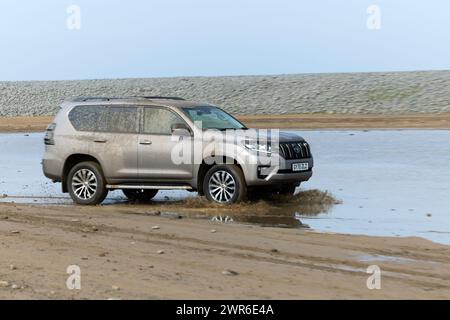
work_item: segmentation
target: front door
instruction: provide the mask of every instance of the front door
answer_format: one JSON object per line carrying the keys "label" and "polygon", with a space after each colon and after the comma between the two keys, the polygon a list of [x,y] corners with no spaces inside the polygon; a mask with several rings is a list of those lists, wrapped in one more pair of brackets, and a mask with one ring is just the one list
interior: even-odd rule
{"label": "front door", "polygon": [[143,120],[141,126],[141,130],[138,141],[138,157],[139,179],[156,182],[165,182],[170,183],[171,181],[182,182],[187,182],[193,178],[193,168],[192,159],[185,161],[180,161],[180,157],[177,151],[191,146],[191,141],[192,137],[184,136],[176,137],[172,136],[172,125],[179,123],[187,124],[180,116],[170,109],[162,107],[143,107]]}

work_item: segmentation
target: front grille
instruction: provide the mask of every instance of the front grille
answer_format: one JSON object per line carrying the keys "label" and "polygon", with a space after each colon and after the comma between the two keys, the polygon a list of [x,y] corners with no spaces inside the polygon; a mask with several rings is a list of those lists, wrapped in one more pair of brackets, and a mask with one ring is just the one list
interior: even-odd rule
{"label": "front grille", "polygon": [[288,160],[299,159],[303,159],[310,158],[311,156],[310,148],[307,142],[283,142],[279,144],[279,148],[280,154],[284,159]]}

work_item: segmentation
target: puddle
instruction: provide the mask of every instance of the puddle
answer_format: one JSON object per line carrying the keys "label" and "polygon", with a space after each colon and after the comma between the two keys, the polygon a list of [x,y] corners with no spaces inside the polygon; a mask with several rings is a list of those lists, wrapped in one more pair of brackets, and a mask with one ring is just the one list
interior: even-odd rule
{"label": "puddle", "polygon": [[305,224],[302,222],[297,212],[293,215],[255,215],[245,216],[247,215],[239,216],[235,216],[235,220],[241,223],[256,224],[263,227],[293,228],[310,228],[309,225]]}
{"label": "puddle", "polygon": [[356,258],[362,262],[392,262],[402,264],[412,263],[417,262],[417,260],[406,258],[394,256],[378,255],[362,255]]}
{"label": "puddle", "polygon": [[172,205],[177,205],[184,208],[198,209],[204,216],[211,219],[215,222],[224,223],[236,222],[250,224],[255,224],[266,227],[301,228],[308,228],[308,226],[301,221],[301,216],[311,216],[328,212],[332,207],[340,202],[329,193],[318,190],[297,190],[296,194],[292,197],[282,196],[275,196],[269,199],[265,199],[257,201],[241,203],[228,206],[224,206],[211,203],[204,199],[198,197],[182,200],[178,202],[171,202]]}
{"label": "puddle", "polygon": [[211,221],[211,222],[227,224],[228,223],[233,223],[234,221],[234,219],[232,217],[228,216],[215,216],[210,219]]}
{"label": "puddle", "polygon": [[[279,209],[262,210],[242,214],[227,214],[237,222],[257,224],[265,226],[292,227],[299,227],[299,223],[306,224],[316,230],[328,232],[382,236],[418,236],[450,245],[450,131],[442,130],[403,130],[335,131],[301,131],[301,135],[310,142],[315,159],[314,178],[301,186],[301,192],[310,189],[327,190],[344,203],[328,208],[319,208],[305,205],[287,206],[279,205]],[[61,194],[60,184],[53,184],[43,176],[40,163],[44,147],[42,133],[34,133],[27,136],[23,134],[0,134],[0,202],[60,204],[72,204],[71,199],[66,195]],[[176,202],[197,195],[186,191],[161,191],[154,200],[160,204]],[[120,190],[110,193],[104,204],[108,205],[127,203]]]}
{"label": "puddle", "polygon": [[409,236],[417,236],[450,245],[450,130],[398,130],[334,131],[304,131],[300,133],[311,145],[315,159],[314,176],[305,186],[322,190],[328,190],[339,199],[343,199],[343,204],[335,207],[327,214],[320,214],[314,217],[302,216],[302,220],[316,230],[329,231],[339,233],[402,237]]}
{"label": "puddle", "polygon": [[291,215],[285,212],[283,214],[277,215],[263,215],[259,214],[259,215],[238,214],[231,216],[213,216],[209,221],[216,223],[221,223],[226,224],[235,222],[247,224],[253,224],[264,227],[291,228],[309,228],[309,226],[302,223],[298,215],[298,214]]}
{"label": "puddle", "polygon": [[[265,227],[296,228],[308,228],[309,226],[301,222],[301,214],[315,215],[325,212],[339,202],[328,193],[317,190],[298,191],[294,197],[276,197],[271,199],[235,204],[227,206],[212,203],[208,201],[203,197],[193,197],[176,200],[155,200],[148,203],[131,203],[125,200],[119,203],[128,205],[151,209],[145,215],[158,215],[162,216],[165,210],[171,210],[179,216],[191,218],[207,219],[214,223],[226,224],[237,223],[253,224]],[[106,203],[105,205],[120,204],[116,201],[111,203]]]}
{"label": "puddle", "polygon": [[[333,206],[326,206],[326,208],[321,206],[322,210],[312,212],[295,203],[294,205],[283,205],[281,208],[262,210],[255,214],[250,214],[245,212],[240,212],[235,214],[231,214],[230,218],[234,221],[241,223],[254,224],[264,227],[293,228],[310,228],[309,225],[302,222],[306,212],[310,215],[316,215],[321,213],[325,213]],[[317,206],[313,209],[319,210]],[[303,214],[299,213],[303,211]]]}

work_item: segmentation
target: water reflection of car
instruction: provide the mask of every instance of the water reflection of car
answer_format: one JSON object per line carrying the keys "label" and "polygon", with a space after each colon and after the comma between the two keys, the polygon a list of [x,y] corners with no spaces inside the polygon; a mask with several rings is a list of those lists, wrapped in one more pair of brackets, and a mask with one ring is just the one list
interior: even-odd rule
{"label": "water reflection of car", "polygon": [[[144,201],[152,199],[159,190],[173,189],[195,191],[213,201],[227,204],[242,201],[247,195],[269,193],[292,194],[302,181],[307,181],[312,175],[313,160],[309,145],[300,136],[290,133],[280,133],[276,145],[256,139],[242,138],[248,129],[239,121],[219,108],[210,105],[187,101],[179,98],[161,97],[139,97],[135,98],[79,98],[63,103],[57,116],[47,129],[45,137],[46,148],[43,160],[44,175],[56,182],[62,182],[62,192],[68,192],[76,203],[87,205],[99,204],[104,200],[109,190],[121,189],[129,199]],[[197,140],[203,139],[208,128],[227,133],[226,146],[204,158],[205,150],[200,151],[201,158],[179,163],[173,160],[175,146],[191,148]],[[276,158],[278,162],[276,167],[260,163],[260,156]],[[211,151],[211,140],[208,145]]]}

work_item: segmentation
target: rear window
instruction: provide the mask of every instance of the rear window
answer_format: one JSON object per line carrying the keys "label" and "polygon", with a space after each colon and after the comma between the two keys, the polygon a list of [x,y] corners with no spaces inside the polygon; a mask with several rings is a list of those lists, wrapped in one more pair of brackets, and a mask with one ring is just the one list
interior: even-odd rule
{"label": "rear window", "polygon": [[125,133],[138,133],[138,114],[137,107],[105,106],[76,106],[69,114],[69,120],[77,131],[100,132]]}

